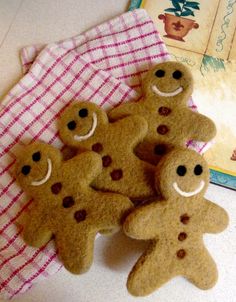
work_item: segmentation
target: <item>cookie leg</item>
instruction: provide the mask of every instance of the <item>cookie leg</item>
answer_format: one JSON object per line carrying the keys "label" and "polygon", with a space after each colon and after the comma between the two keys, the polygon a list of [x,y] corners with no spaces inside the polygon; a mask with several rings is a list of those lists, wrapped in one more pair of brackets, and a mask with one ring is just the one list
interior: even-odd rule
{"label": "cookie leg", "polygon": [[116,228],[114,228],[101,230],[98,232],[102,235],[109,236],[114,234],[118,232],[119,232],[120,228],[118,227]]}
{"label": "cookie leg", "polygon": [[23,226],[23,231],[22,235],[25,242],[29,245],[35,247],[40,247],[47,243],[51,238],[52,237],[52,233],[47,222],[47,216],[44,209],[42,209],[36,205],[31,209],[31,212],[27,216],[23,222],[22,220]]}
{"label": "cookie leg", "polygon": [[167,252],[163,250],[165,249],[160,250],[154,246],[150,246],[147,252],[143,255],[140,258],[133,268],[128,278],[127,285],[128,290],[132,295],[137,296],[145,296],[151,294],[152,292],[160,287],[174,276],[170,268],[171,266],[171,258],[167,256]]}
{"label": "cookie leg", "polygon": [[80,274],[84,273],[89,270],[93,260],[94,242],[95,238],[95,234],[88,234],[85,229],[81,231],[68,233],[66,237],[66,233],[58,235],[56,235],[56,244],[58,249],[59,257],[63,263],[63,264],[67,270],[74,274]]}
{"label": "cookie leg", "polygon": [[216,265],[214,261],[206,249],[204,248],[204,249],[199,251],[191,260],[192,260],[191,270],[189,272],[186,277],[194,284],[201,289],[205,290],[213,287],[217,281],[218,277],[218,273]]}

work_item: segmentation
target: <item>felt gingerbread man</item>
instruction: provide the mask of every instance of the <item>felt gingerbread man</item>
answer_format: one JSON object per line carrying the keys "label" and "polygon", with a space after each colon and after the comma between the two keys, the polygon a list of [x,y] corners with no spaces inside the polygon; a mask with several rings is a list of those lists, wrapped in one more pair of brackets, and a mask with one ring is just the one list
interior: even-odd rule
{"label": "felt gingerbread man", "polygon": [[124,223],[123,228],[126,234],[133,238],[143,240],[151,240],[150,246],[137,262],[129,275],[127,285],[129,292],[136,296],[144,296],[149,294],[160,287],[169,280],[174,277],[180,275],[184,276],[201,289],[209,289],[217,282],[217,267],[204,245],[203,238],[203,233],[217,233],[223,231],[226,227],[228,223],[228,216],[224,209],[212,202],[207,200],[203,197],[208,185],[209,179],[209,170],[206,162],[199,154],[192,150],[184,149],[175,149],[162,158],[157,166],[156,175],[156,184],[160,189],[163,197],[163,201],[154,202],[150,204],[136,209],[127,217]]}
{"label": "felt gingerbread man", "polygon": [[155,167],[152,165],[139,159],[134,153],[134,148],[143,140],[146,134],[148,126],[146,120],[140,116],[131,116],[113,123],[109,123],[107,115],[100,107],[93,103],[87,102],[76,102],[65,109],[60,118],[59,123],[59,134],[62,140],[67,146],[76,148],[81,152],[88,150],[96,151],[102,157],[103,167],[102,173],[93,181],[92,186],[97,189],[104,191],[109,191],[123,194],[129,197],[134,201],[148,198],[156,194],[153,181]]}
{"label": "felt gingerbread man", "polygon": [[214,124],[210,119],[203,115],[193,111],[187,107],[187,103],[193,91],[193,78],[188,68],[181,63],[171,61],[158,64],[148,72],[142,83],[144,97],[139,101],[135,103],[126,103],[110,111],[108,115],[111,120],[116,120],[131,115],[140,115],[146,119],[148,123],[148,133],[143,142],[139,144],[135,151],[140,158],[151,163],[156,164],[164,154],[168,152],[176,146],[184,146],[188,140],[196,140],[206,142],[212,139],[216,133],[216,129]]}
{"label": "felt gingerbread man", "polygon": [[54,235],[59,255],[66,269],[75,274],[79,274],[88,270],[92,264],[93,256],[94,242],[97,232],[105,230],[113,230],[120,227],[123,217],[132,207],[131,201],[126,197],[118,194],[98,192],[91,188],[90,184],[93,180],[102,170],[102,161],[99,155],[90,151],[76,156],[69,160],[63,162],[61,152],[52,146],[40,142],[36,142],[27,146],[17,160],[16,167],[16,179],[27,194],[33,198],[32,207],[24,222],[23,234],[23,238],[26,243],[34,247],[40,247],[47,243]]}

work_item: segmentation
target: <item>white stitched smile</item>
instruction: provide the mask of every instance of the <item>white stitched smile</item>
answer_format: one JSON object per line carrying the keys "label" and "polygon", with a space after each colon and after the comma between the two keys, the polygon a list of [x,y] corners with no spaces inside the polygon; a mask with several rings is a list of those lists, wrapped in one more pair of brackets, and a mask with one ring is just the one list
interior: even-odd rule
{"label": "white stitched smile", "polygon": [[48,166],[46,176],[40,180],[34,181],[31,182],[31,185],[34,186],[39,186],[47,182],[51,175],[52,171],[52,164],[50,159],[47,159]]}
{"label": "white stitched smile", "polygon": [[194,191],[190,192],[186,192],[181,190],[176,182],[173,183],[173,186],[176,191],[182,196],[186,197],[190,197],[195,195],[199,193],[203,188],[205,184],[206,183],[202,180],[200,183],[199,187]]}
{"label": "white stitched smile", "polygon": [[97,126],[97,117],[96,113],[93,113],[93,121],[91,129],[89,130],[87,134],[79,136],[80,135],[74,135],[74,140],[78,141],[82,141],[87,139],[93,135]]}
{"label": "white stitched smile", "polygon": [[167,93],[169,92],[163,92],[158,89],[156,85],[152,85],[152,89],[154,93],[160,96],[165,97],[172,97],[177,95],[183,91],[183,87],[181,86],[174,91]]}

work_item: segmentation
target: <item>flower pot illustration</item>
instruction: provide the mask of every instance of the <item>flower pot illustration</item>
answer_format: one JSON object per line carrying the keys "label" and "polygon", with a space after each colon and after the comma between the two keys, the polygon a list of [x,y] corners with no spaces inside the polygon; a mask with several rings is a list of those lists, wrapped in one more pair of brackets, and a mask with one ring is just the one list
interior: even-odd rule
{"label": "flower pot illustration", "polygon": [[235,149],[232,154],[231,159],[231,160],[236,161],[236,149]]}
{"label": "flower pot illustration", "polygon": [[195,21],[190,19],[177,16],[171,14],[165,13],[166,14],[161,14],[157,17],[164,22],[165,26],[165,32],[168,34],[163,37],[165,37],[180,41],[185,42],[184,37],[188,34],[191,29],[195,28],[195,29],[199,28],[199,25]]}

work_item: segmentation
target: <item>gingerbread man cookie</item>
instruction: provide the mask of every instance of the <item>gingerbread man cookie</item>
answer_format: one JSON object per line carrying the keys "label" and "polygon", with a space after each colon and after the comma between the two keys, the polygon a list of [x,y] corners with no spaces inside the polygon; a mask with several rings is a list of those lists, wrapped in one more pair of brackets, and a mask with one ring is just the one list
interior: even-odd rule
{"label": "gingerbread man cookie", "polygon": [[177,150],[175,149],[162,158],[157,166],[156,179],[156,184],[160,189],[164,200],[157,202],[138,208],[131,213],[126,219],[123,226],[125,233],[132,238],[144,240],[152,240],[148,249],[140,258],[133,268],[128,278],[127,286],[130,293],[136,296],[144,296],[149,294],[160,287],[169,280],[174,277],[180,275],[184,276],[201,289],[209,289],[217,282],[217,267],[204,245],[203,238],[203,233],[217,233],[223,231],[226,227],[228,223],[228,216],[224,209],[208,200],[203,197],[208,186],[209,178],[209,170],[206,162],[199,154],[194,151],[182,148]]}
{"label": "gingerbread man cookie", "polygon": [[137,114],[142,116],[148,121],[148,132],[143,143],[138,145],[135,151],[140,158],[154,164],[158,162],[162,156],[168,152],[176,146],[184,146],[188,140],[195,140],[207,142],[215,136],[216,130],[214,123],[210,119],[205,116],[193,111],[187,107],[187,103],[193,91],[193,81],[192,76],[187,67],[180,63],[171,61],[158,64],[148,72],[142,84],[143,88],[144,96],[138,103],[127,103],[116,108],[110,111],[108,115],[111,120],[115,120],[130,115]]}
{"label": "gingerbread man cookie", "polygon": [[109,123],[107,115],[103,110],[94,103],[86,102],[77,102],[65,109],[61,116],[59,123],[59,134],[63,142],[70,147],[76,147],[80,151],[91,150],[97,152],[102,157],[103,167],[102,173],[93,181],[92,186],[97,189],[104,191],[109,191],[123,194],[129,197],[133,200],[141,200],[153,196],[155,192],[153,180],[154,178],[154,166],[141,160],[134,154],[133,150],[137,144],[141,142],[147,133],[147,123],[144,118],[137,116],[131,116],[113,123]]}
{"label": "gingerbread man cookie", "polygon": [[128,198],[118,194],[97,192],[89,186],[92,181],[102,170],[102,161],[99,155],[91,151],[78,155],[67,161],[63,162],[60,151],[49,145],[37,142],[26,147],[18,159],[16,165],[16,179],[27,194],[34,199],[32,208],[24,223],[23,236],[26,243],[35,247],[40,247],[48,242],[54,235],[59,255],[66,269],[75,274],[79,274],[88,270],[92,263],[93,257],[94,242],[97,232],[105,230],[112,230],[120,227],[123,217],[132,207],[132,203]]}

